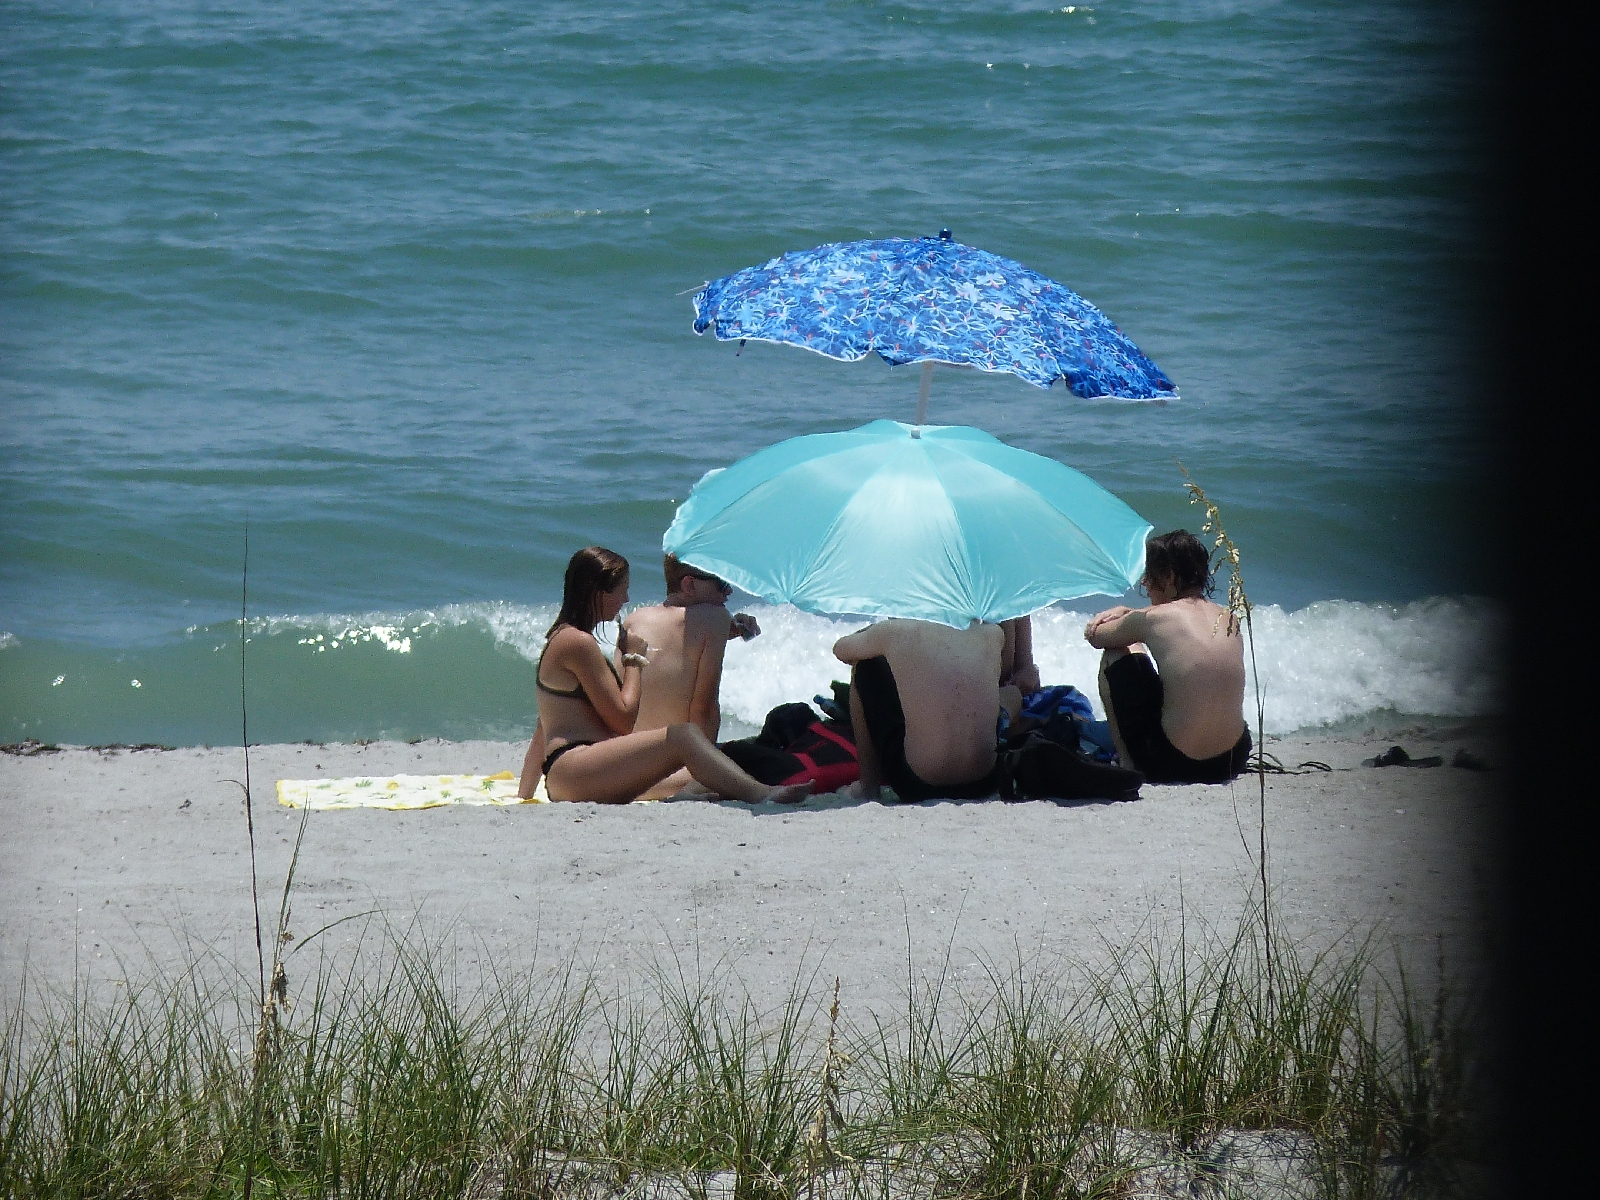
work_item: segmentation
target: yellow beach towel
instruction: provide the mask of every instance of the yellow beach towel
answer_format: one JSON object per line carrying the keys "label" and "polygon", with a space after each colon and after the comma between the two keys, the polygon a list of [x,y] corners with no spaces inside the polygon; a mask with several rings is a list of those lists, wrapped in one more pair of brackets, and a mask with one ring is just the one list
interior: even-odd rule
{"label": "yellow beach towel", "polygon": [[295,808],[324,809],[374,808],[408,810],[459,804],[474,805],[508,805],[549,802],[542,777],[533,797],[525,801],[516,797],[518,779],[510,770],[491,775],[403,775],[299,780],[281,779],[276,782],[279,805]]}

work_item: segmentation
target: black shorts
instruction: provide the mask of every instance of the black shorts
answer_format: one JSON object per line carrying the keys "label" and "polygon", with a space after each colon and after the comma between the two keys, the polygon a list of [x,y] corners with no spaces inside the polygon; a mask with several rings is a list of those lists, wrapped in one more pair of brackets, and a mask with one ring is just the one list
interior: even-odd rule
{"label": "black shorts", "polygon": [[1150,658],[1142,653],[1131,653],[1111,664],[1105,672],[1117,729],[1134,762],[1121,764],[1140,771],[1150,783],[1226,783],[1244,771],[1252,746],[1248,726],[1232,749],[1205,760],[1192,759],[1173,746],[1162,727],[1163,685]]}
{"label": "black shorts", "polygon": [[[867,726],[866,732],[877,754],[883,782],[889,785],[902,802],[916,802],[936,798],[967,799],[985,798],[996,793],[1000,785],[1000,765],[998,759],[992,769],[980,779],[961,784],[928,784],[910,768],[905,756],[905,720],[895,680],[886,658],[878,656],[855,663],[852,685],[860,699]],[[863,731],[856,730],[858,745]]]}

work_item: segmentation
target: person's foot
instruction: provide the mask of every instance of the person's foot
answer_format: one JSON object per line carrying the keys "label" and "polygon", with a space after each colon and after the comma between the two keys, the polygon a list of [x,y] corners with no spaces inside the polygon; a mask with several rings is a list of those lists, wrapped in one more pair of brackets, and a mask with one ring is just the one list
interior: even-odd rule
{"label": "person's foot", "polygon": [[812,793],[814,785],[813,781],[808,780],[802,783],[774,788],[761,799],[765,802],[774,802],[782,804],[790,804],[802,802]]}
{"label": "person's foot", "polygon": [[849,784],[842,792],[848,798],[854,800],[877,800],[881,798],[880,789],[869,789],[859,781]]}

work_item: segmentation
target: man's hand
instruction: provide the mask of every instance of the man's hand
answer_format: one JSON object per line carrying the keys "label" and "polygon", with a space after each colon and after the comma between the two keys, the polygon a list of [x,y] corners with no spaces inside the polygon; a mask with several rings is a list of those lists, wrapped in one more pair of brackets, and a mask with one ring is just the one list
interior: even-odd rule
{"label": "man's hand", "polygon": [[746,613],[736,613],[730,619],[730,625],[728,635],[728,640],[739,638],[747,641],[759,635],[761,631],[758,623],[754,617]]}
{"label": "man's hand", "polygon": [[1093,616],[1085,628],[1086,641],[1102,625],[1127,615],[1134,610],[1126,606],[1116,606]]}

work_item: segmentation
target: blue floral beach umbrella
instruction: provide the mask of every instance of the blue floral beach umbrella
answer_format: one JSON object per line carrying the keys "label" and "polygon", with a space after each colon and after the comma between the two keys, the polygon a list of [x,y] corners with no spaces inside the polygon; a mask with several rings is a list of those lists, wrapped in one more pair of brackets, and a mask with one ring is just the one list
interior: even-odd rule
{"label": "blue floral beach umbrella", "polygon": [[717,574],[755,596],[818,613],[915,618],[965,628],[973,618],[996,622],[1035,611],[1055,601],[1095,594],[1121,595],[1142,575],[1149,523],[1089,477],[1050,459],[1008,446],[983,431],[967,427],[917,426],[882,419],[848,431],[793,437],[703,477],[678,509],[662,547],[699,570]]}
{"label": "blue floral beach umbrella", "polygon": [[1172,381],[1096,307],[1070,289],[1014,261],[952,240],[947,229],[939,237],[895,238],[829,244],[784,255],[709,283],[693,297],[696,333],[713,328],[718,340],[758,340],[793,344],[842,361],[857,361],[873,351],[892,365],[925,363],[917,423],[923,423],[932,362],[1014,374],[1044,389],[1063,378],[1071,392],[1085,398],[1159,399],[1177,395]]}

